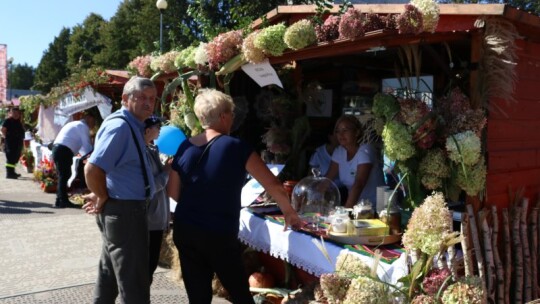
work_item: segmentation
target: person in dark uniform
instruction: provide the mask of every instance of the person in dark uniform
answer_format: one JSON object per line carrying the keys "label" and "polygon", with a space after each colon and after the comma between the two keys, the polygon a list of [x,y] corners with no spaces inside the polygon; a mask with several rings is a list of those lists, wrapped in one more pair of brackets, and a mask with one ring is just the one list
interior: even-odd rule
{"label": "person in dark uniform", "polygon": [[6,167],[6,178],[11,179],[16,179],[21,176],[14,170],[19,160],[23,148],[24,136],[25,131],[21,119],[21,114],[19,108],[10,108],[9,117],[2,123],[1,133],[5,140]]}

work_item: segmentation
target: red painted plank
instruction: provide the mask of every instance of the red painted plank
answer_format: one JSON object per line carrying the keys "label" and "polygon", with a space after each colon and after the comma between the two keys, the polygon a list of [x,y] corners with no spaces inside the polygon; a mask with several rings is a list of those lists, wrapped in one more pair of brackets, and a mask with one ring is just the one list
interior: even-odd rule
{"label": "red painted plank", "polygon": [[[510,102],[497,98],[490,99],[490,104],[493,110],[489,111],[488,122],[496,120],[537,120],[540,115],[540,94],[532,94],[527,98],[519,98],[514,102]],[[540,84],[540,80],[536,83]]]}
{"label": "red painted plank", "polygon": [[540,120],[488,120],[487,127],[487,139],[489,143],[493,140],[502,141],[508,140],[509,141],[523,140],[540,141]]}
{"label": "red painted plank", "polygon": [[516,45],[518,49],[518,53],[526,54],[531,56],[538,57],[540,53],[540,43],[536,43],[528,41],[526,41],[522,39],[518,39],[515,41],[515,45]]}
{"label": "red painted plank", "polygon": [[521,140],[514,139],[510,139],[502,140],[492,139],[487,142],[487,150],[490,153],[496,151],[503,151],[514,150],[517,146],[521,149],[540,149],[540,142],[528,139],[519,139]]}
{"label": "red painted plank", "polygon": [[[484,205],[490,205],[488,206],[495,205],[500,210],[503,208],[509,208],[510,206],[510,201],[509,196],[507,191],[506,193],[504,193],[493,195],[488,196]],[[538,191],[532,190],[526,190],[523,196],[529,198],[530,202],[530,206],[531,208],[531,204],[536,204],[536,203],[538,199]],[[516,191],[515,188],[514,191]]]}
{"label": "red painted plank", "polygon": [[536,193],[540,190],[540,167],[535,169],[525,170],[509,172],[493,173],[488,170],[486,184],[488,199],[492,199],[491,196],[496,195],[507,195],[510,187],[515,191],[521,187],[525,187],[526,189]]}
{"label": "red painted plank", "polygon": [[517,64],[515,68],[516,74],[519,77],[516,86],[520,86],[522,80],[534,81],[538,82],[540,79],[540,56],[533,57],[528,55],[518,54],[519,58]]}
{"label": "red painted plank", "polygon": [[514,171],[526,169],[534,169],[540,167],[539,149],[532,149],[530,150],[502,151],[488,152],[488,165],[490,173],[494,172],[503,171]]}

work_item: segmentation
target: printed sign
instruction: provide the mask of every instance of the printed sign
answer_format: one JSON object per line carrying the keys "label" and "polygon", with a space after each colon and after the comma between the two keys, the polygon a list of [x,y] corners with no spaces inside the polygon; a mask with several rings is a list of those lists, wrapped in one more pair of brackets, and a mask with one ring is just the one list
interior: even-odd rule
{"label": "printed sign", "polygon": [[246,64],[241,67],[243,71],[253,79],[259,86],[263,87],[269,85],[274,84],[282,88],[284,88],[275,70],[270,64],[268,60],[258,64]]}

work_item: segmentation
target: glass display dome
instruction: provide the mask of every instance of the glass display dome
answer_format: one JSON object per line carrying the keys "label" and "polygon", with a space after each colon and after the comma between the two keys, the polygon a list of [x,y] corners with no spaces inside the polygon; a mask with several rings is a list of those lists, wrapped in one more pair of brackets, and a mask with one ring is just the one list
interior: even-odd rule
{"label": "glass display dome", "polygon": [[335,206],[340,205],[341,199],[339,190],[333,181],[325,177],[321,176],[318,170],[314,168],[313,172],[313,176],[306,177],[299,181],[294,188],[292,194],[292,206],[299,214],[312,213],[317,213],[323,216],[328,216]]}

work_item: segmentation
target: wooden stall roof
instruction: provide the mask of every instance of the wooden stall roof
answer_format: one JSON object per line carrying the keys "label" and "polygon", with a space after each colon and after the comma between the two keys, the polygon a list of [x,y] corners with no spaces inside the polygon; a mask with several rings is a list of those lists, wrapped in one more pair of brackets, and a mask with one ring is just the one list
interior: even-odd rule
{"label": "wooden stall roof", "polygon": [[[355,40],[341,39],[322,43],[296,51],[286,52],[283,56],[270,58],[271,63],[275,64],[289,62],[295,60],[301,60],[348,54],[367,50],[379,47],[388,47],[406,44],[431,43],[464,39],[479,30],[474,23],[480,18],[496,17],[503,18],[515,25],[518,32],[524,39],[534,42],[540,42],[540,16],[522,11],[504,4],[440,4],[440,19],[435,33],[422,33],[418,35],[411,35],[399,34],[395,31],[377,31],[368,33],[363,37]],[[314,14],[316,5],[291,5],[289,6],[279,6],[266,14],[266,18],[271,25],[283,22],[291,23]],[[404,4],[356,4],[355,8],[363,12],[371,12],[381,14],[399,14],[403,12]],[[262,19],[258,19],[251,24],[253,28],[261,27]],[[337,13],[340,6],[334,5],[330,12]]]}
{"label": "wooden stall roof", "polygon": [[[440,4],[440,16],[452,15],[457,16],[499,16],[507,19],[519,27],[530,27],[531,32],[537,34],[536,38],[539,39],[540,31],[540,16],[535,15],[512,7],[505,4]],[[311,15],[315,13],[316,5],[290,5],[288,6],[279,6],[266,14],[266,18],[270,23],[274,24],[284,20],[285,16],[294,14],[307,15]],[[354,7],[364,12],[371,12],[379,14],[399,14],[403,12],[404,4],[355,4]],[[253,28],[258,28],[262,23],[262,19],[260,18],[251,23]],[[336,14],[339,10],[339,5],[334,5],[330,12]]]}

